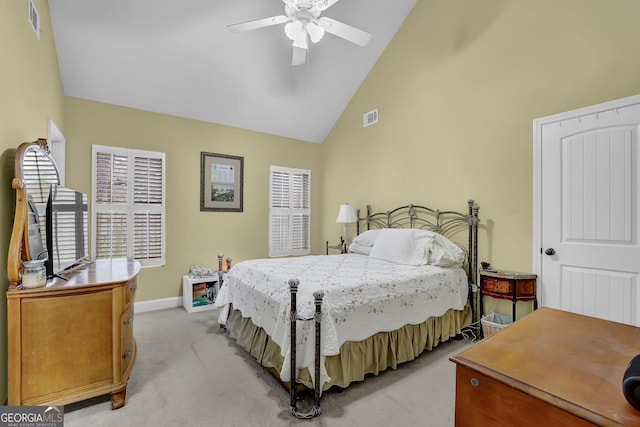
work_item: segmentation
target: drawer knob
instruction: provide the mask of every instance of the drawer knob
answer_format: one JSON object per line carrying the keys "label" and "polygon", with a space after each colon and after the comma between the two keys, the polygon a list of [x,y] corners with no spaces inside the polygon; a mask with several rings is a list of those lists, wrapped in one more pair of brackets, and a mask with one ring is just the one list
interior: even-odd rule
{"label": "drawer knob", "polygon": [[132,286],[131,284],[131,292],[134,293],[136,292],[137,288],[137,284],[133,284]]}
{"label": "drawer knob", "polygon": [[123,359],[126,360],[130,358],[132,353],[132,351],[131,349],[127,349],[124,353],[123,355]]}
{"label": "drawer knob", "polygon": [[132,319],[131,315],[130,317],[129,315],[123,322],[124,325],[127,326],[131,323]]}
{"label": "drawer knob", "polygon": [[475,387],[479,386],[479,382],[476,378],[472,378],[471,381],[470,380],[472,386]]}

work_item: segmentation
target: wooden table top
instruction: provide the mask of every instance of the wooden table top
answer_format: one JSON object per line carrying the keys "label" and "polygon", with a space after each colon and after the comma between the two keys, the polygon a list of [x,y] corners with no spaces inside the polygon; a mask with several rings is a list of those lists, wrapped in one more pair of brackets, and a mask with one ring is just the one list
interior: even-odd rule
{"label": "wooden table top", "polygon": [[494,271],[480,270],[479,273],[484,276],[505,279],[530,280],[537,278],[537,275],[533,273],[528,273],[518,272],[506,270],[500,270]]}
{"label": "wooden table top", "polygon": [[73,290],[85,287],[106,286],[123,283],[137,276],[141,270],[141,264],[137,261],[124,258],[115,258],[111,259],[102,259],[84,263],[64,274],[67,280],[59,278],[49,279],[45,286],[37,288],[23,289],[10,288],[7,292],[8,298],[38,295],[45,293]]}
{"label": "wooden table top", "polygon": [[635,410],[626,400],[622,392],[623,375],[633,357],[640,354],[640,328],[549,308],[541,308],[449,360],[478,372],[599,425],[640,425],[640,411]]}

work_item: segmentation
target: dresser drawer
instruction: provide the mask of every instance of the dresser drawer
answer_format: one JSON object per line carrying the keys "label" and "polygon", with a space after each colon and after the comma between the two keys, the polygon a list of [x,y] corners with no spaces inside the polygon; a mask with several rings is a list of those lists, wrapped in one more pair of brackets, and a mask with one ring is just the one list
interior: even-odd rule
{"label": "dresser drawer", "polygon": [[129,303],[126,307],[121,319],[120,325],[121,329],[121,344],[120,348],[121,366],[121,371],[124,372],[130,363],[134,355],[133,323],[134,319],[134,307],[133,303]]}
{"label": "dresser drawer", "polygon": [[135,296],[137,289],[137,282],[136,278],[134,278],[130,280],[125,284],[125,304],[127,304],[132,301],[135,300]]}

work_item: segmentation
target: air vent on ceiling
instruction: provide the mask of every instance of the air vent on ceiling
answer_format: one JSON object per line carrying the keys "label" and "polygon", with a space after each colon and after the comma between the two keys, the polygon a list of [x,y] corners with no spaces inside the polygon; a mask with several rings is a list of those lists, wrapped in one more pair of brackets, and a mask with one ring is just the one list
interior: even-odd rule
{"label": "air vent on ceiling", "polygon": [[33,0],[28,0],[28,19],[31,27],[35,34],[39,42],[40,39],[40,19],[39,14],[36,9],[34,3],[33,5]]}
{"label": "air vent on ceiling", "polygon": [[365,127],[369,126],[378,122],[378,109],[375,109],[369,112],[368,112],[363,115],[363,127]]}

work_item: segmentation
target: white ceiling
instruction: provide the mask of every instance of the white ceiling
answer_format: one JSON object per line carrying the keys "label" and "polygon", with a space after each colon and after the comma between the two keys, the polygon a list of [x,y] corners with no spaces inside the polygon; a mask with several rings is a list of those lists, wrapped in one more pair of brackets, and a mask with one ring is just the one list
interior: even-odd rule
{"label": "white ceiling", "polygon": [[228,32],[226,25],[284,14],[284,2],[279,0],[49,0],[52,25],[65,95],[240,128],[317,143],[324,140],[362,82],[410,12],[417,0],[341,0],[321,14],[371,33],[374,39],[364,48],[329,34],[317,44],[310,43],[307,64],[299,66],[291,66],[292,46],[281,25],[240,33]]}

